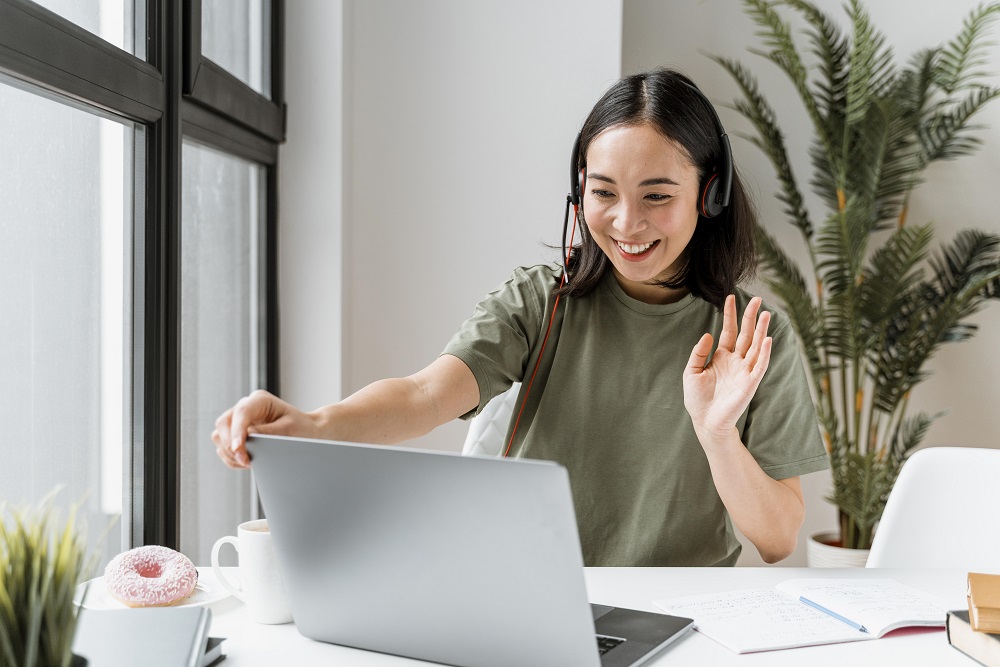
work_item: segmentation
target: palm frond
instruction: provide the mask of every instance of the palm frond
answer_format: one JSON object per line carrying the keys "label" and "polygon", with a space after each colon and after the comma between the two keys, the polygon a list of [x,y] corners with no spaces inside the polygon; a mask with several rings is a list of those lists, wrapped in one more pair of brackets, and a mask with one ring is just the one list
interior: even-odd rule
{"label": "palm frond", "polygon": [[930,224],[921,226],[910,226],[897,229],[885,243],[875,251],[864,273],[864,278],[858,291],[858,312],[870,341],[869,347],[873,352],[881,347],[875,342],[885,335],[885,331],[906,300],[906,296],[923,277],[923,271],[920,263],[927,257],[933,236],[933,228]]}
{"label": "palm frond", "polygon": [[719,57],[713,57],[733,78],[741,89],[743,98],[735,102],[736,109],[751,122],[757,132],[757,136],[748,138],[768,156],[777,173],[781,189],[779,197],[785,206],[784,210],[792,222],[801,232],[807,241],[812,237],[814,230],[789,162],[783,135],[778,127],[774,111],[760,93],[755,79],[744,65],[732,60]]}
{"label": "palm frond", "polygon": [[926,48],[919,50],[911,56],[908,67],[900,72],[896,96],[901,102],[906,114],[913,117],[913,122],[919,125],[919,120],[924,114],[933,97],[932,93],[936,85],[935,79],[939,65],[941,52],[939,48]]}
{"label": "palm frond", "polygon": [[813,120],[817,133],[808,152],[815,172],[810,182],[814,192],[831,208],[836,208],[838,200],[837,192],[840,184],[842,157],[840,151],[845,125],[844,110],[849,70],[850,42],[833,19],[806,0],[783,0],[783,4],[797,11],[804,17],[808,24],[807,35],[811,44],[810,52],[816,57],[817,63],[811,69],[817,73],[812,86],[821,117],[821,121]]}
{"label": "palm frond", "polygon": [[876,201],[875,217],[878,221],[897,220],[911,190],[921,182],[923,173],[922,148],[917,138],[917,125],[896,96],[892,95],[878,106],[888,118],[888,124],[883,135],[881,169],[873,195]]}
{"label": "palm frond", "polygon": [[848,147],[848,161],[854,165],[846,177],[845,191],[858,194],[860,200],[872,203],[867,213],[873,220],[873,230],[883,229],[882,221],[897,218],[906,195],[919,181],[921,148],[915,137],[915,128],[898,101],[892,96],[871,100],[865,121],[852,128],[852,137]]}
{"label": "palm frond", "polygon": [[926,163],[941,159],[952,159],[972,153],[982,144],[977,137],[971,136],[968,132],[979,128],[968,125],[970,118],[988,103],[1000,95],[1000,88],[981,86],[974,88],[967,96],[947,109],[939,108],[924,122],[917,133],[923,150],[922,160]]}
{"label": "palm frond", "polygon": [[844,457],[844,462],[840,469],[834,469],[834,489],[828,500],[836,504],[842,513],[848,517],[855,527],[856,534],[862,536],[860,545],[845,541],[843,545],[852,548],[867,548],[891,487],[888,471],[877,459],[877,452],[871,451],[864,453],[849,451]]}
{"label": "palm frond", "polygon": [[924,366],[942,344],[965,341],[975,333],[977,327],[966,319],[981,309],[987,300],[1000,298],[995,286],[1000,277],[1000,257],[997,252],[1000,242],[997,236],[966,229],[929,261],[935,275],[920,283],[907,293],[905,302],[887,327],[885,345],[879,352],[878,379],[875,400],[881,408],[891,411],[913,387],[927,377]]}
{"label": "palm frond", "polygon": [[864,118],[873,96],[880,96],[891,83],[894,77],[894,69],[892,63],[893,53],[891,47],[887,46],[885,36],[874,28],[867,13],[859,0],[850,0],[848,12],[854,27],[845,102],[845,119],[848,127]]}
{"label": "palm frond", "polygon": [[976,69],[986,63],[986,50],[990,43],[984,41],[984,34],[1000,12],[1000,4],[996,3],[979,4],[963,21],[963,28],[957,36],[942,48],[940,65],[936,70],[935,82],[949,95],[960,89],[974,79],[981,78],[984,74]]}
{"label": "palm frond", "polygon": [[843,211],[831,213],[817,233],[815,244],[817,269],[822,281],[826,305],[824,309],[823,344],[829,354],[845,359],[857,359],[861,353],[860,346],[863,337],[860,322],[855,312],[857,306],[856,291],[861,277],[871,224],[870,217],[865,211],[866,202],[854,196],[847,200]]}
{"label": "palm frond", "polygon": [[995,271],[1000,265],[998,254],[1000,247],[1000,236],[976,230],[961,230],[954,238],[951,245],[944,247],[930,262],[940,294],[953,294],[965,289],[978,274]]}
{"label": "palm frond", "polygon": [[843,210],[831,213],[818,231],[814,246],[816,250],[817,269],[821,277],[827,294],[831,297],[851,291],[858,281],[861,273],[868,243],[876,221],[871,213],[871,202],[857,195],[851,195],[845,202]]}
{"label": "palm frond", "polygon": [[824,119],[817,104],[814,94],[809,88],[807,71],[793,39],[789,23],[783,20],[772,4],[764,0],[744,0],[744,7],[759,28],[757,34],[771,50],[765,51],[750,50],[771,60],[785,73],[794,85],[815,129],[826,145],[830,147],[830,140]]}
{"label": "palm frond", "polygon": [[901,427],[891,440],[890,445],[886,453],[892,475],[893,483],[898,475],[900,468],[913,451],[923,440],[934,421],[946,413],[940,412],[932,415],[925,412],[921,412],[916,415],[903,421]]}
{"label": "palm frond", "polygon": [[813,301],[805,280],[795,264],[759,224],[756,228],[756,242],[764,281],[785,306],[786,313],[801,342],[816,385],[817,394],[823,393],[823,388],[817,383],[825,371],[819,354],[820,342],[823,336],[822,318]]}
{"label": "palm frond", "polygon": [[807,33],[812,45],[811,51],[818,60],[818,75],[815,86],[817,99],[827,127],[829,137],[839,136],[838,132],[832,131],[843,121],[843,105],[846,95],[849,67],[850,42],[842,33],[837,23],[812,4],[804,0],[782,0],[784,4],[801,13],[810,26]]}

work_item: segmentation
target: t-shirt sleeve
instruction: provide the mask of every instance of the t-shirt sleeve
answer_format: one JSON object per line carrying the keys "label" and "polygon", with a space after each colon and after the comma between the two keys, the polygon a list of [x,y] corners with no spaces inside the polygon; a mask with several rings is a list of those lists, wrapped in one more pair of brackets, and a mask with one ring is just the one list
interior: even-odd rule
{"label": "t-shirt sleeve", "polygon": [[801,355],[799,341],[787,317],[772,309],[772,351],[767,371],[750,404],[742,435],[743,441],[764,472],[774,479],[784,479],[829,468],[829,460],[820,435],[817,417]]}
{"label": "t-shirt sleeve", "polygon": [[477,408],[460,417],[467,420],[479,413],[492,398],[504,392],[515,382],[522,380],[529,357],[541,330],[546,295],[546,275],[551,279],[552,272],[548,267],[540,266],[527,269],[518,268],[507,281],[488,294],[476,307],[471,317],[463,323],[442,352],[458,357],[468,366],[475,376],[480,391],[480,400]]}

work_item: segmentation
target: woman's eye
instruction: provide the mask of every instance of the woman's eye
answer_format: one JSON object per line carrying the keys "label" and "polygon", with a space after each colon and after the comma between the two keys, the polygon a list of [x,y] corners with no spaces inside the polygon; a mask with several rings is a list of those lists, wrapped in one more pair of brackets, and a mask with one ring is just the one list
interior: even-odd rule
{"label": "woman's eye", "polygon": [[671,195],[656,193],[650,193],[646,198],[650,200],[656,202],[665,201],[671,199],[672,197]]}
{"label": "woman's eye", "polygon": [[609,198],[615,196],[610,191],[604,190],[595,189],[591,191],[593,196],[600,198]]}

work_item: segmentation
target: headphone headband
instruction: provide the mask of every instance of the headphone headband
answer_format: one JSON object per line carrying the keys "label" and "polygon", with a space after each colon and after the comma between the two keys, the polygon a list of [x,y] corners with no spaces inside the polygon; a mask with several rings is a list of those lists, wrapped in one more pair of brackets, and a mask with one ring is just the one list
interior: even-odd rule
{"label": "headphone headband", "polygon": [[[699,212],[705,217],[716,217],[730,204],[733,175],[733,166],[730,142],[716,109],[700,89],[688,82],[681,80],[679,82],[694,92],[709,112],[719,138],[720,159],[714,174],[718,174],[718,179],[711,175],[707,178],[699,200]],[[571,159],[571,173],[569,200],[573,205],[580,206],[582,201],[583,175],[580,166],[580,153],[582,134],[582,129],[575,138]]]}

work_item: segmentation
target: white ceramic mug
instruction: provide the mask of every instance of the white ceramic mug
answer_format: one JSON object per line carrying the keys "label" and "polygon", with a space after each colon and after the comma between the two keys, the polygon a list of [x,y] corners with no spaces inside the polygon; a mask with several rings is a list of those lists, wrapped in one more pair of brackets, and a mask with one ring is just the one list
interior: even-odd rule
{"label": "white ceramic mug", "polygon": [[[251,619],[261,624],[283,624],[293,620],[266,519],[243,522],[238,526],[237,537],[227,536],[219,539],[213,547],[211,557],[213,571],[220,584],[231,593],[246,604]],[[219,564],[219,553],[222,546],[227,543],[232,544],[239,554],[239,572],[241,587],[237,588],[226,578]]]}

